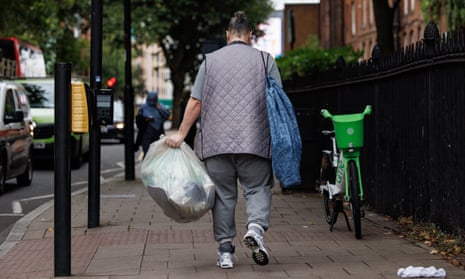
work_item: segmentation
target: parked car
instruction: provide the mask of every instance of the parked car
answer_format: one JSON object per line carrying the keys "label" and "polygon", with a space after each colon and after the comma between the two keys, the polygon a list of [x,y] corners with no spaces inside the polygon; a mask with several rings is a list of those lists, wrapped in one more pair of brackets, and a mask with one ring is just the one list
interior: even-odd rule
{"label": "parked car", "polygon": [[6,181],[16,177],[17,184],[23,186],[28,186],[32,183],[33,171],[31,152],[33,141],[33,123],[31,117],[30,108],[25,89],[20,85],[10,81],[4,80],[0,80],[0,194],[4,193]]}
{"label": "parked car", "polygon": [[[55,137],[54,133],[55,95],[55,87],[53,78],[28,78],[26,79],[17,79],[16,82],[20,84],[26,89],[31,108],[32,120],[35,122],[33,149],[32,150],[32,157],[34,161],[45,160],[53,163],[54,155],[54,145]],[[80,168],[82,162],[88,154],[89,150],[89,133],[75,133],[71,132],[71,166],[74,170]],[[85,90],[85,86],[72,86],[72,90]],[[72,83],[84,83],[81,81],[72,81]]]}
{"label": "parked car", "polygon": [[100,132],[101,139],[115,139],[122,143],[123,143],[125,138],[124,123],[124,103],[120,100],[115,100],[113,103],[113,124],[101,126],[101,134]]}

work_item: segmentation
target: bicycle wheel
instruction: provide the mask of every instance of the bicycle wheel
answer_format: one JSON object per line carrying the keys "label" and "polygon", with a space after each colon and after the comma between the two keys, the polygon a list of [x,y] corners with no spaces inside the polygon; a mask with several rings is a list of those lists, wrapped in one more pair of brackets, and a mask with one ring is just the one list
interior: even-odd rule
{"label": "bicycle wheel", "polygon": [[[335,174],[334,167],[332,167],[329,155],[323,152],[322,156],[320,170],[320,176],[319,183],[322,184],[330,183],[334,183],[335,178]],[[325,217],[326,222],[330,225],[334,224],[337,219],[337,213],[333,218],[332,216],[335,209],[335,200],[329,198],[329,194],[328,190],[322,190],[323,198],[323,202]],[[334,218],[334,220],[330,219]]]}
{"label": "bicycle wheel", "polygon": [[323,190],[323,202],[325,214],[325,219],[328,224],[331,225],[335,224],[337,220],[337,214],[332,215],[336,209],[336,201],[334,198],[332,199],[329,198],[329,193],[327,190]]}
{"label": "bicycle wheel", "polygon": [[355,235],[356,239],[361,239],[361,216],[360,203],[361,205],[360,196],[359,179],[356,165],[354,161],[350,161],[348,167],[348,171],[349,179],[348,177],[350,196],[350,203],[351,207],[352,215],[355,231]]}
{"label": "bicycle wheel", "polygon": [[323,153],[321,161],[320,172],[320,178],[319,182],[322,183],[326,183],[328,180],[330,183],[334,183],[335,179],[335,168],[331,165],[331,161],[329,156],[330,155]]}

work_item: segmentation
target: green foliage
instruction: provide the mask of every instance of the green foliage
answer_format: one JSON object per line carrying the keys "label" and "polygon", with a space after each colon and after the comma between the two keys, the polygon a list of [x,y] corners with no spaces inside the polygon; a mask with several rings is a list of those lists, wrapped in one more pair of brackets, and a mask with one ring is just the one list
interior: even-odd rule
{"label": "green foliage", "polygon": [[201,1],[195,0],[139,0],[133,4],[133,33],[137,45],[153,43],[157,43],[162,49],[166,62],[171,74],[170,78],[173,84],[174,112],[173,111],[174,122],[177,122],[178,109],[186,83],[192,81],[203,58],[202,53],[202,42],[207,39],[220,40],[225,40],[225,31],[230,18],[236,10],[244,10],[252,23],[257,24],[265,21],[273,10],[270,0],[205,0]]}
{"label": "green foliage", "polygon": [[267,0],[225,0],[221,1],[213,0],[198,1],[194,0],[182,0],[178,1],[166,0],[142,0],[135,3],[133,7],[133,25],[136,44],[151,43],[158,43],[163,49],[167,61],[167,65],[174,72],[195,73],[200,62],[198,56],[201,52],[202,41],[206,39],[224,39],[228,20],[236,10],[245,10],[250,21],[256,24],[264,21],[272,11],[271,1]]}
{"label": "green foliage", "polygon": [[451,30],[452,31],[460,29],[465,27],[465,2],[462,0],[448,0],[446,6],[446,11],[448,18],[448,25]]}
{"label": "green foliage", "polygon": [[52,75],[55,62],[70,62],[73,66],[73,71],[78,71],[77,74],[82,75],[86,73],[89,63],[85,56],[81,56],[82,47],[89,47],[81,38],[75,37],[73,32],[76,27],[81,27],[82,22],[89,22],[90,8],[90,1],[68,0],[21,0],[19,1],[3,1],[0,11],[0,32],[1,36],[14,36],[39,46],[44,52],[48,73]]}
{"label": "green foliage", "polygon": [[421,2],[423,15],[426,21],[433,21],[437,23],[439,22],[442,15],[447,16],[448,28],[451,32],[461,28],[465,28],[465,2],[462,0],[425,0]]}
{"label": "green foliage", "polygon": [[426,22],[432,21],[437,22],[440,20],[442,4],[443,0],[423,0],[421,4],[422,12]]}
{"label": "green foliage", "polygon": [[318,41],[315,37],[309,37],[307,44],[300,48],[289,51],[283,56],[276,59],[277,65],[280,71],[283,80],[288,80],[294,77],[302,77],[309,76],[313,73],[330,69],[334,67],[338,58],[343,57],[345,62],[349,63],[357,61],[364,53],[361,51],[354,51],[352,47],[348,46],[328,49],[324,49],[319,46]]}

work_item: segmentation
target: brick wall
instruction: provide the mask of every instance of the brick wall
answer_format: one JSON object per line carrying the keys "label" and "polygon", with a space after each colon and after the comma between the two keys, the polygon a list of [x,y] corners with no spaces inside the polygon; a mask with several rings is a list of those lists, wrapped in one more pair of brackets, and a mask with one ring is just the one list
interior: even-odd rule
{"label": "brick wall", "polygon": [[308,36],[311,34],[315,35],[319,38],[320,21],[319,8],[319,4],[286,4],[284,8],[284,35],[283,39],[284,43],[284,53],[290,50],[292,46],[288,40],[289,32],[289,17],[291,10],[294,16],[294,20],[295,40],[293,47],[294,49],[300,47],[307,42]]}
{"label": "brick wall", "polygon": [[[376,25],[373,11],[372,0],[326,0],[316,4],[286,4],[284,8],[283,35],[283,39],[284,53],[290,50],[292,46],[289,41],[289,17],[291,10],[294,16],[295,34],[295,41],[292,48],[298,48],[305,44],[310,34],[316,35],[319,39],[321,47],[329,48],[348,45],[352,45],[355,50],[364,50],[364,59],[371,57],[372,48],[376,45]],[[397,14],[394,18],[394,33],[395,47],[399,48],[422,39],[426,24],[421,11],[421,0],[402,0],[399,6],[399,10]],[[445,18],[444,15],[438,24],[440,32],[447,32]]]}

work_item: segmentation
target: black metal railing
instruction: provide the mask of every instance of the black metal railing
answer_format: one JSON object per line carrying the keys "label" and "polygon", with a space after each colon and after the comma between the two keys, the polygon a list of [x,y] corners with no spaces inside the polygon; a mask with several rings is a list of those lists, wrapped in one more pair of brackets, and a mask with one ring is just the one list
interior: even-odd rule
{"label": "black metal railing", "polygon": [[319,111],[323,108],[329,109],[333,114],[361,112],[367,103],[373,105],[373,114],[365,119],[365,145],[361,154],[361,166],[367,203],[378,212],[395,217],[412,215],[415,219],[432,222],[446,230],[465,230],[465,57],[465,43],[463,31],[440,36],[435,24],[430,23],[425,30],[424,39],[392,54],[383,55],[376,48],[369,60],[349,65],[340,62],[333,70],[313,75],[309,78],[302,78],[284,82],[284,87],[295,107],[303,142],[302,166],[303,184],[312,188],[318,176],[323,140],[320,130],[331,127],[331,123],[320,116]]}

